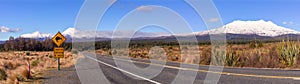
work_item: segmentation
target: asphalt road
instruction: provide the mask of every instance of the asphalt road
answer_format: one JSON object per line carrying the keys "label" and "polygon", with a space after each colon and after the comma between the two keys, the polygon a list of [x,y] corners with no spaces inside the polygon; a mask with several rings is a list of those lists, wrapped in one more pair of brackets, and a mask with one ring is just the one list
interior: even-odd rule
{"label": "asphalt road", "polygon": [[[205,82],[211,82],[209,81],[205,81],[206,77],[208,73],[221,76],[216,80],[211,81],[217,81],[218,84],[296,84],[300,83],[300,70],[289,70],[269,69],[247,68],[228,68],[224,67],[223,72],[213,71],[209,71],[209,66],[200,66],[197,68],[180,68],[180,63],[170,62],[166,62],[166,64],[160,62],[156,62],[152,66],[152,68],[146,68],[150,65],[150,60],[131,59],[132,61],[125,58],[118,57],[116,58],[105,56],[97,56],[93,57],[88,54],[85,54],[85,59],[84,63],[88,61],[93,62],[97,62],[97,64],[92,66],[99,66],[98,69],[94,69],[84,70],[88,72],[82,73],[84,72],[77,71],[77,73],[88,74],[84,76],[83,75],[75,76],[70,76],[76,78],[64,77],[57,80],[65,80],[62,78],[69,78],[69,81],[61,82],[52,82],[47,84],[74,84],[80,82],[76,79],[84,79],[81,82],[90,84],[94,83],[103,84],[107,83],[116,84],[151,84],[155,83],[159,84],[166,84],[175,83],[180,84],[184,83],[185,84],[191,82],[195,84],[201,84]],[[99,76],[100,77],[95,76],[97,73],[88,73],[89,70],[102,71],[97,74],[103,74]],[[178,76],[180,70],[194,73],[196,74],[191,74],[187,73],[183,75]],[[140,70],[135,70],[135,68],[130,67],[129,63],[133,63],[136,66],[140,68]],[[120,66],[117,67],[114,60],[118,60]],[[186,64],[188,67],[193,67],[197,65],[192,65]],[[155,74],[155,71],[160,70],[161,68],[161,72]],[[151,73],[151,71],[154,71],[151,75],[144,73]],[[75,74],[76,72],[74,70],[71,74]],[[80,69],[80,66],[75,66]],[[64,71],[60,72],[64,74]],[[99,81],[93,81],[97,79]],[[103,81],[109,81],[107,82],[101,82]],[[94,78],[89,78],[89,76],[92,77]],[[103,78],[100,76],[104,76]],[[75,79],[71,80],[70,79]]]}
{"label": "asphalt road", "polygon": [[46,73],[45,74],[46,77],[43,83],[44,84],[81,84],[76,72],[76,70],[74,66],[73,66],[69,68],[63,68],[60,70],[51,70]]}

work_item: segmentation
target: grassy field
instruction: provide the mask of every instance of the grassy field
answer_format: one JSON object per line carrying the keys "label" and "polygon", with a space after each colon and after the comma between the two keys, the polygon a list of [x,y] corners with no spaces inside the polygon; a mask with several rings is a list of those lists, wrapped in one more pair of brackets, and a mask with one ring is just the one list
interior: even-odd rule
{"label": "grassy field", "polygon": [[[56,69],[57,67],[57,62],[56,58],[53,57],[53,52],[40,52],[20,51],[11,51],[9,52],[0,52],[0,84],[23,84],[42,83],[42,79],[44,78],[43,73],[47,70]],[[65,52],[65,58],[61,59],[61,67],[68,67],[72,66],[74,62],[73,61],[72,54],[69,52]],[[32,78],[31,79],[27,78],[29,77],[28,68],[28,60],[29,60],[31,67],[31,74]]]}
{"label": "grassy field", "polygon": [[[118,56],[128,56],[133,58],[146,59],[152,59],[163,60],[193,64],[205,65],[209,65],[212,63],[212,59],[216,59],[221,60],[223,65],[230,67],[245,67],[268,68],[295,69],[300,68],[300,60],[299,55],[300,51],[300,42],[292,41],[281,41],[283,42],[263,43],[257,42],[253,42],[246,44],[228,44],[226,47],[226,52],[220,53],[216,53],[219,55],[212,55],[213,48],[209,44],[203,45],[197,45],[181,46],[174,44],[175,45],[167,43],[166,45],[161,44],[157,46],[151,45],[145,45],[150,43],[142,44],[144,43],[134,44],[129,47],[129,52],[125,49],[121,48],[120,50],[113,50],[107,45],[100,45],[105,47],[96,50],[96,53],[109,56],[113,55]],[[0,84],[9,84],[18,83],[22,84],[41,83],[43,79],[45,71],[53,69],[57,69],[57,60],[53,56],[53,52],[51,51],[46,52],[20,51],[7,51],[5,52],[0,52]],[[65,52],[65,58],[61,59],[61,67],[69,67],[74,65],[74,59],[71,52]],[[30,80],[28,77],[28,63],[27,59],[31,65],[31,71],[32,77]],[[220,65],[219,63],[214,63],[214,65]],[[221,56],[227,56],[225,58]]]}
{"label": "grassy field", "polygon": [[[282,68],[286,69],[291,68],[300,68],[299,50],[300,48],[299,46],[300,44],[299,42],[281,41],[283,42],[265,43],[255,43],[255,42],[247,44],[228,44],[226,48],[226,52],[224,55],[224,57],[226,53],[226,57],[227,58],[221,59],[225,66],[234,67],[246,67],[269,68]],[[117,50],[119,51],[108,49],[99,49],[95,52],[103,55],[107,55],[128,56],[133,58],[150,59],[154,59],[171,61],[178,62],[194,64],[207,65],[211,63],[212,54],[212,49],[210,45],[199,45],[198,48],[195,46],[189,46],[187,51],[187,47],[173,46],[160,46],[156,49],[149,47],[130,47],[129,52],[124,49]],[[129,54],[127,55],[127,51]],[[166,57],[162,56],[165,55]]]}

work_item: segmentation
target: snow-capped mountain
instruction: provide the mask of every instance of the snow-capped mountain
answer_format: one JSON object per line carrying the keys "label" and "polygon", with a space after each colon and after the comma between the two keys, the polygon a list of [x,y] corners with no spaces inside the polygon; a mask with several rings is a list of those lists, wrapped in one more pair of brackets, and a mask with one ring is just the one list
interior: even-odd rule
{"label": "snow-capped mountain", "polygon": [[[74,28],[69,28],[63,32],[62,33],[63,35],[70,36],[73,38],[94,38],[92,37],[101,38],[112,38],[112,36],[115,38],[130,38],[130,36],[128,36],[128,33],[134,32],[132,31],[114,31],[116,32],[110,31],[90,31],[82,30],[78,30]],[[133,37],[133,38],[142,37],[156,37],[168,35],[169,34],[163,33],[157,33],[141,32],[135,32],[134,36]],[[113,35],[114,33],[114,37]]]}
{"label": "snow-capped mountain", "polygon": [[[135,31],[114,31],[116,32],[110,31],[92,31],[82,30],[78,30],[74,28],[67,28],[65,31],[61,32],[62,34],[68,38],[95,38],[93,37],[100,38],[112,38],[112,36],[115,38],[129,38],[132,36],[128,36],[128,33],[131,33]],[[133,38],[144,37],[152,37],[167,36],[171,34],[156,32],[139,32],[139,31],[134,33]],[[51,38],[51,37],[56,34],[48,34],[42,33],[37,31],[37,32],[26,34],[21,35],[21,37],[26,38]],[[114,36],[113,35],[114,33]]]}
{"label": "snow-capped mountain", "polygon": [[52,36],[52,34],[40,33],[42,32],[37,31],[35,32],[34,32],[30,34],[24,34],[19,37],[28,38],[48,38]]}
{"label": "snow-capped mountain", "polygon": [[255,21],[246,21],[236,20],[238,21],[233,21],[233,22],[226,25],[221,28],[214,29],[206,31],[200,32],[196,32],[193,34],[198,35],[205,35],[210,33],[208,32],[224,31],[225,33],[236,34],[255,34],[261,36],[270,36],[272,37],[281,35],[290,34],[300,34],[299,32],[294,30],[279,26],[270,21],[261,20]]}
{"label": "snow-capped mountain", "polygon": [[[177,35],[173,35],[166,33],[143,32],[135,32],[134,36],[132,37],[128,34],[134,31],[114,31],[116,32],[110,31],[96,31],[78,30],[74,28],[69,28],[62,32],[63,35],[68,38],[69,41],[73,41],[71,39],[93,39],[95,36],[96,40],[110,40],[112,37],[117,38],[125,38],[144,39],[172,39],[176,36],[180,37],[187,38],[193,35],[196,35],[198,40],[200,39],[205,40],[209,39],[209,33],[213,33],[214,35],[214,32],[225,31],[221,33],[226,33],[227,38],[230,39],[253,38],[254,36],[257,38],[261,37],[262,38],[266,38],[281,37],[287,35],[291,35],[300,36],[300,32],[294,30],[279,26],[270,21],[261,20],[255,21],[244,21],[238,20],[230,23],[220,28],[218,28],[206,31],[198,32],[194,32],[193,34]],[[47,34],[39,32],[35,32],[31,34],[25,34],[21,35],[21,37],[28,38],[50,38],[55,34]]]}

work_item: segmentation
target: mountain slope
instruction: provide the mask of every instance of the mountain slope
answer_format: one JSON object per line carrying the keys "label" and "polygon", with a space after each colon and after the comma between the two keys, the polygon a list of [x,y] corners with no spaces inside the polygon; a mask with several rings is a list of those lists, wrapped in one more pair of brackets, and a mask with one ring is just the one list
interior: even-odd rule
{"label": "mountain slope", "polygon": [[[196,35],[196,38],[200,41],[209,41],[210,38],[208,34],[211,32],[225,30],[227,40],[241,40],[264,39],[283,38],[293,36],[292,38],[297,39],[300,34],[299,32],[294,30],[279,26],[270,21],[259,20],[257,21],[243,21],[237,20],[239,21],[234,21],[220,28],[210,30],[201,32],[194,32],[193,34],[179,35],[171,35],[166,33],[140,32],[136,32],[134,36],[133,35],[132,40],[176,40],[176,37],[182,38],[186,38],[188,40],[192,37],[190,36]],[[74,39],[80,41],[91,41],[95,40],[98,41],[102,41],[111,40],[113,33],[113,31],[94,31],[78,30],[74,28],[69,28],[62,32],[62,33],[66,38],[67,36],[67,42],[71,42],[73,38]],[[21,35],[21,37],[32,38],[48,38],[52,36],[51,34],[46,34],[38,32],[35,32],[31,34],[25,34]],[[116,31],[115,34],[114,38],[120,38],[118,39],[126,38],[130,38],[130,36],[128,36],[128,32],[132,32],[130,31]],[[95,39],[93,38],[96,37]]]}
{"label": "mountain slope", "polygon": [[235,34],[255,34],[261,36],[271,36],[271,37],[283,35],[288,34],[300,34],[299,32],[294,30],[279,26],[270,21],[258,20],[260,21],[242,21],[238,20],[236,21],[235,21],[226,25],[221,28],[219,28],[202,32],[196,32],[193,34],[198,35],[204,35],[210,33],[208,32],[213,32],[218,31],[225,30],[226,33]]}
{"label": "mountain slope", "polygon": [[[69,28],[63,32],[61,33],[66,36],[71,36],[73,38],[94,38],[92,37],[101,38],[112,38],[112,37],[114,33],[114,38],[130,38],[130,36],[128,36],[128,33],[130,33],[133,31],[113,31],[115,32],[111,31],[90,31],[82,30],[78,30],[74,28]],[[157,37],[167,35],[169,34],[163,33],[158,33],[146,32],[142,32],[138,31],[134,34],[133,38],[144,37]]]}
{"label": "mountain slope", "polygon": [[47,34],[36,31],[37,32],[35,32],[31,34],[24,34],[19,37],[28,38],[48,38],[52,36],[51,34]]}

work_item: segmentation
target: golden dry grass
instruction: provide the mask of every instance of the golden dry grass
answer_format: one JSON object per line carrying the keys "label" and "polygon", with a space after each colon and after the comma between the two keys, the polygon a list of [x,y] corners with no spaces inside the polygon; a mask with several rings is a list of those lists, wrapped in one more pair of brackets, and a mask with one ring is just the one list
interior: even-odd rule
{"label": "golden dry grass", "polygon": [[[233,44],[227,45],[226,50],[226,54],[228,58],[229,55],[233,55],[234,60],[230,59],[226,59],[227,63],[232,63],[230,64],[225,64],[225,66],[240,67],[247,67],[268,68],[299,68],[300,66],[300,60],[299,55],[297,59],[298,63],[290,67],[279,62],[278,46],[282,44],[284,42],[277,42],[275,43],[265,43],[264,42],[263,47],[258,47],[254,48],[252,47],[248,44]],[[187,47],[181,46],[181,48],[178,46],[163,46],[161,47],[167,61],[172,61],[177,62],[188,63],[193,64],[208,65],[211,63],[211,57],[212,49],[210,45],[200,45],[197,50],[197,46],[189,46]],[[117,53],[113,55],[122,56],[128,56],[134,58],[146,59],[150,59],[150,57],[153,52],[151,53],[151,47],[135,47],[133,48],[131,47],[128,52],[124,49],[119,49],[118,52],[112,50],[102,49],[97,50],[96,53],[109,56],[113,54],[111,53]],[[162,56],[158,56],[152,55],[156,58],[151,58],[154,59],[162,60],[163,54]],[[298,42],[294,42],[295,45],[300,45],[300,43]],[[128,55],[125,53],[129,52],[129,54]],[[155,52],[161,52],[159,51],[153,51]]]}
{"label": "golden dry grass", "polygon": [[[4,69],[6,72],[8,76],[7,80],[2,80],[1,79],[0,84],[16,84],[20,83],[21,84],[40,83],[43,81],[38,79],[36,80],[28,79],[28,63],[27,59],[29,59],[31,64],[31,74],[33,79],[38,78],[36,77],[44,73],[46,70],[53,69],[57,68],[57,62],[56,58],[53,57],[53,52],[30,52],[29,51],[30,55],[26,55],[27,52],[19,51],[15,52],[11,51],[12,52],[0,52],[0,68]],[[65,52],[65,58],[62,58],[61,61],[61,67],[71,67],[69,66],[75,65],[74,64],[71,52]],[[32,66],[32,63],[36,63],[35,66]]]}

